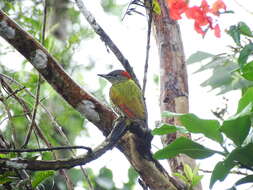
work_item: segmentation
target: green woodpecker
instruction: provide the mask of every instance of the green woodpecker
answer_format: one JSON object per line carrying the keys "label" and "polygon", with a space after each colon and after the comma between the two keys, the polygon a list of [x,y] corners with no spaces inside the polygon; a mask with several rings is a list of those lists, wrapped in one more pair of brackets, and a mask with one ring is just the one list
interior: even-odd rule
{"label": "green woodpecker", "polygon": [[113,84],[111,86],[109,95],[112,102],[116,108],[115,112],[119,112],[124,116],[131,120],[136,121],[141,121],[142,123],[146,123],[146,117],[145,106],[141,90],[137,85],[131,78],[130,74],[127,72],[123,70],[116,70],[106,74],[100,74],[98,75],[106,79]]}
{"label": "green woodpecker", "polygon": [[[98,75],[108,80],[112,84],[109,95],[111,100],[114,105],[116,112],[130,120],[131,121],[135,121],[130,125],[129,130],[138,136],[137,150],[145,159],[149,160],[153,160],[151,152],[151,142],[153,137],[150,131],[147,127],[146,111],[141,89],[138,86],[131,77],[129,73],[123,70],[116,70],[106,74],[100,74]],[[137,122],[137,125],[140,127],[135,127]]]}

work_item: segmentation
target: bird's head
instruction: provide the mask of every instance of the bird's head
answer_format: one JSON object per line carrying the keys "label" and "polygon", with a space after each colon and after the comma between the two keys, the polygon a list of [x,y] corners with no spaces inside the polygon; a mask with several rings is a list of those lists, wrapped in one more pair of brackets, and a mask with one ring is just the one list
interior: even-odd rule
{"label": "bird's head", "polygon": [[97,75],[106,79],[113,84],[125,81],[131,79],[131,78],[130,74],[126,71],[122,70],[115,70],[107,74],[99,74]]}

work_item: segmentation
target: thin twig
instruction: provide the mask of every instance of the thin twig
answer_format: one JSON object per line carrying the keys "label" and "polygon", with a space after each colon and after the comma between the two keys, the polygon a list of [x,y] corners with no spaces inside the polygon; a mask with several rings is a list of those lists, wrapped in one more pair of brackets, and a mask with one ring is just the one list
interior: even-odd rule
{"label": "thin twig", "polygon": [[80,12],[84,15],[86,19],[89,23],[95,32],[100,36],[102,41],[107,45],[117,58],[125,69],[130,74],[132,78],[140,88],[140,84],[131,66],[128,61],[116,45],[111,39],[108,35],[103,29],[97,22],[94,17],[88,10],[85,6],[82,0],[75,0],[75,1],[77,5],[80,10]]}
{"label": "thin twig", "polygon": [[31,123],[29,127],[28,132],[25,139],[24,144],[21,146],[24,148],[26,147],[30,139],[31,134],[33,129],[35,125],[35,120],[38,106],[39,102],[40,86],[40,80],[41,78],[39,74],[38,80],[36,92],[36,97],[34,107],[32,113]]}
{"label": "thin twig", "polygon": [[62,150],[79,149],[84,149],[88,151],[89,154],[90,152],[91,154],[92,150],[90,147],[82,146],[61,146],[57,147],[44,148],[30,149],[4,149],[0,148],[0,152],[4,153],[15,152],[19,153],[26,152],[42,152],[56,150]]}
{"label": "thin twig", "polygon": [[[16,128],[12,120],[12,116],[11,111],[10,111],[8,106],[6,102],[5,103],[5,99],[1,91],[0,90],[0,94],[3,98],[1,100],[4,105],[7,115],[8,118],[10,122],[10,126],[12,131],[12,135],[13,135],[11,139],[11,143],[14,147],[15,148],[17,144],[15,143],[17,143],[17,139]],[[1,80],[0,78],[1,84],[3,88],[7,93],[9,92],[5,82],[2,78]]]}
{"label": "thin twig", "polygon": [[[247,173],[239,171],[233,171],[235,170],[228,172],[231,174],[246,175],[244,176],[250,175]],[[209,170],[201,169],[198,170],[205,173],[211,173],[214,171]]]}
{"label": "thin twig", "polygon": [[148,26],[147,37],[146,52],[146,56],[144,70],[144,74],[143,83],[142,92],[145,99],[145,92],[147,80],[148,65],[150,48],[150,43],[151,29],[152,23],[153,9],[152,0],[149,0],[150,6],[149,11]]}
{"label": "thin twig", "polygon": [[5,98],[6,100],[15,94],[16,94],[21,91],[24,90],[25,87],[23,87],[14,91],[10,94],[7,94],[9,95]]}

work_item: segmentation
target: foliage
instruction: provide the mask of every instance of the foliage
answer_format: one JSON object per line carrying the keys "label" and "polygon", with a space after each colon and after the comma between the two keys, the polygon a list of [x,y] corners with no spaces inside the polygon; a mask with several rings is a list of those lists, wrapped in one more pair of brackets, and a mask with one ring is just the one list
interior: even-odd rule
{"label": "foliage", "polygon": [[126,6],[124,5],[120,5],[115,1],[117,0],[102,0],[101,3],[102,6],[105,12],[118,16],[121,16],[123,8]]}
{"label": "foliage", "polygon": [[200,51],[196,52],[188,58],[187,63],[190,64],[206,61],[206,63],[199,69],[195,73],[200,72],[211,69],[213,74],[205,81],[200,85],[204,87],[211,86],[212,91],[214,89],[218,89],[220,90],[218,94],[223,94],[232,90],[242,89],[242,91],[253,85],[253,73],[252,69],[253,65],[252,59],[253,49],[253,45],[251,41],[253,37],[252,32],[248,25],[244,22],[240,22],[236,25],[231,26],[227,32],[232,38],[236,46],[237,47],[231,47],[233,54],[223,53],[218,55],[214,55],[206,52]]}
{"label": "foliage", "polygon": [[190,166],[186,164],[184,164],[183,167],[183,174],[179,173],[174,173],[173,175],[177,176],[180,179],[186,184],[187,184],[187,188],[190,190],[194,190],[192,189],[199,184],[203,176],[202,175],[198,175],[198,167],[197,167],[192,170]]}
{"label": "foliage", "polygon": [[[152,131],[154,135],[162,135],[177,131],[182,131],[182,128],[192,133],[200,134],[219,144],[223,151],[213,150],[206,147],[185,137],[180,137],[165,147],[154,154],[154,158],[159,159],[163,159],[172,158],[180,154],[185,154],[195,159],[201,159],[209,157],[215,154],[219,154],[223,156],[224,160],[218,162],[213,170],[210,185],[211,189],[217,180],[223,181],[231,171],[234,168],[244,169],[252,171],[253,163],[252,156],[253,158],[253,153],[252,132],[251,127],[252,123],[251,120],[253,108],[253,95],[252,97],[253,88],[249,88],[239,102],[237,113],[221,123],[217,120],[207,120],[199,118],[193,114],[181,114],[169,112],[165,112],[162,116],[169,117],[178,117],[183,126],[176,126],[163,124],[159,127]],[[234,187],[240,184],[253,182],[251,176],[246,176],[234,184]],[[232,145],[225,143],[229,140]]]}

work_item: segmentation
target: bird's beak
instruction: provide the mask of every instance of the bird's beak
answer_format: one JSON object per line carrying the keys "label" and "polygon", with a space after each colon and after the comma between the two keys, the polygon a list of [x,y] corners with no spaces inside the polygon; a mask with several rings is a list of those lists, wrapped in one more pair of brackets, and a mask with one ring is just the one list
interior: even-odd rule
{"label": "bird's beak", "polygon": [[96,74],[99,76],[105,78],[107,78],[107,75],[105,74]]}

